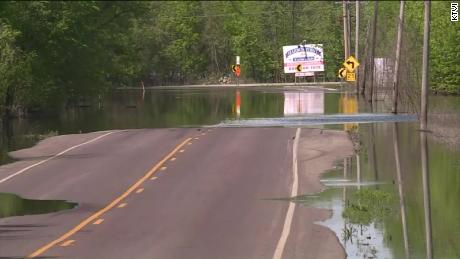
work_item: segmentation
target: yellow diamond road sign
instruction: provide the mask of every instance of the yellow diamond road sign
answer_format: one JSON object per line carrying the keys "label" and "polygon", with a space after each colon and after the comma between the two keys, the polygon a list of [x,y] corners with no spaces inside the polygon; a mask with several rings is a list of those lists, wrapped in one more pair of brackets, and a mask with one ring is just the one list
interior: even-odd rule
{"label": "yellow diamond road sign", "polygon": [[348,72],[354,72],[356,68],[360,65],[357,59],[356,59],[352,56],[351,56],[347,58],[343,64],[345,68],[346,68]]}

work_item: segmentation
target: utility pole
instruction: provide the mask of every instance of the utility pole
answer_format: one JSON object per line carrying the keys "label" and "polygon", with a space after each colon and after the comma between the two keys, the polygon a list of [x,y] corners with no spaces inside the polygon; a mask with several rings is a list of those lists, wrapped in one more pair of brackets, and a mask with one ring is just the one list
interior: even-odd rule
{"label": "utility pole", "polygon": [[[350,56],[351,54],[351,18],[350,13],[349,0],[346,1],[347,20],[347,25],[348,37],[347,35],[348,41],[348,52]],[[348,59],[348,56],[347,57]]]}
{"label": "utility pole", "polygon": [[429,49],[430,27],[430,1],[425,1],[424,6],[425,4],[424,19],[424,30],[423,47],[422,70],[422,78],[421,101],[421,130],[427,130],[427,111],[428,101],[427,97],[428,93],[429,73],[428,66],[429,68]]}
{"label": "utility pole", "polygon": [[[359,59],[359,32],[360,12],[360,5],[358,0],[356,0],[355,3],[356,3],[355,10],[355,53],[355,57],[358,61]],[[356,89],[357,97],[359,97],[359,68],[356,74]]]}
{"label": "utility pole", "polygon": [[374,12],[373,23],[372,28],[373,26],[372,33],[372,44],[370,52],[370,71],[370,100],[368,101],[373,102],[374,100],[374,83],[373,85],[374,77],[374,60],[376,41],[376,35],[378,11],[378,1],[374,0]]}
{"label": "utility pole", "polygon": [[399,79],[399,72],[400,54],[402,38],[402,34],[404,18],[404,0],[400,0],[400,8],[398,24],[398,29],[396,47],[395,65],[393,83],[393,104],[392,113],[396,114],[397,112],[398,89]]}
{"label": "utility pole", "polygon": [[425,226],[426,250],[427,258],[429,259],[433,258],[432,249],[433,251],[432,242],[431,215],[430,195],[429,180],[428,151],[427,136],[427,113],[428,99],[429,67],[429,49],[430,27],[430,1],[424,0],[424,28],[423,47],[422,70],[421,108],[421,119],[420,117],[421,125],[420,133],[421,143],[421,160],[422,174],[423,192],[424,210]]}
{"label": "utility pole", "polygon": [[295,42],[295,3],[297,2],[293,1],[291,3],[291,10],[292,20],[291,18],[292,22],[292,42]]}
{"label": "utility pole", "polygon": [[366,84],[366,80],[368,72],[369,63],[369,48],[370,42],[369,44],[371,21],[369,20],[367,25],[365,41],[364,53],[364,57],[363,62],[364,62],[363,66],[363,70],[362,77],[363,78],[361,86],[361,90],[360,94],[364,96],[365,98]]}
{"label": "utility pole", "polygon": [[346,0],[344,0],[342,1],[343,5],[343,18],[344,36],[344,60],[346,60],[349,56],[349,47],[348,43],[349,43],[348,37],[349,35],[348,31],[347,12],[347,5]]}

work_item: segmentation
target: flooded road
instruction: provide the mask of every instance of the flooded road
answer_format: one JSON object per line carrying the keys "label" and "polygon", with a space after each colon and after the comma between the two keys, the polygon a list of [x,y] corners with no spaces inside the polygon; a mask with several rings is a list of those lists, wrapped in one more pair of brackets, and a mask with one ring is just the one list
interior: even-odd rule
{"label": "flooded road", "polygon": [[[428,166],[427,185],[423,185],[422,165],[424,136],[418,130],[418,122],[400,122],[358,123],[354,121],[341,121],[345,124],[326,125],[318,122],[314,127],[352,130],[357,151],[355,155],[338,163],[337,169],[324,175],[323,182],[327,189],[323,193],[312,196],[300,196],[296,201],[307,206],[314,206],[331,209],[334,213],[331,219],[318,223],[332,229],[340,240],[350,258],[405,258],[421,258],[431,251],[435,258],[460,258],[460,224],[458,220],[460,212],[460,151],[458,143],[459,129],[460,97],[437,97],[430,98],[432,112],[430,128],[434,131],[426,133],[427,141],[426,155]],[[101,103],[81,104],[82,108],[57,111],[48,115],[14,120],[3,128],[1,162],[11,161],[6,152],[30,146],[46,136],[114,129],[186,127],[215,125],[227,121],[258,119],[273,119],[277,121],[292,121],[299,117],[320,118],[324,115],[371,113],[365,104],[359,103],[355,96],[344,93],[260,88],[256,89],[167,89],[142,91],[132,90],[116,90]],[[431,230],[431,238],[425,234],[427,229]],[[376,201],[385,201],[374,206]],[[425,209],[430,207],[428,216]]]}
{"label": "flooded road", "polygon": [[[359,126],[358,138],[361,143],[360,151],[353,156],[340,162],[337,169],[324,175],[322,182],[327,188],[323,193],[313,196],[301,196],[296,200],[303,205],[331,209],[334,217],[318,224],[329,227],[334,231],[347,251],[349,258],[426,258],[428,253],[432,253],[434,258],[460,258],[460,222],[458,218],[460,207],[458,203],[460,196],[460,151],[451,149],[447,145],[428,137],[426,154],[421,143],[424,139],[418,129],[418,123],[378,123]],[[423,186],[424,178],[422,167],[422,160],[425,155],[428,159],[427,186]],[[383,204],[365,206],[367,202],[378,202]],[[432,235],[426,235],[427,229]],[[425,208],[430,210],[426,215]]]}

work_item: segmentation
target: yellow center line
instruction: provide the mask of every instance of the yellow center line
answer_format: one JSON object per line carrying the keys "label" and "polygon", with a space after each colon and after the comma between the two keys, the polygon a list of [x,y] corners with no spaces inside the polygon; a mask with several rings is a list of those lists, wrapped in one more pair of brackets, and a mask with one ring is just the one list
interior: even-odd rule
{"label": "yellow center line", "polygon": [[74,240],[68,240],[60,244],[61,247],[66,247],[74,243],[76,241]]}
{"label": "yellow center line", "polygon": [[126,203],[121,203],[118,207],[118,208],[122,208],[126,206],[128,204]]}
{"label": "yellow center line", "polygon": [[70,237],[87,225],[94,221],[96,219],[101,217],[105,213],[114,207],[140,186],[144,182],[148,179],[167,161],[180,149],[189,142],[192,138],[187,138],[181,143],[177,146],[167,155],[159,162],[153,167],[140,179],[135,183],[127,190],[122,194],[105,207],[93,214],[89,217],[84,220],[76,226],[56,239],[41,247],[26,257],[29,258],[33,258],[38,256],[42,254],[54,246],[62,242]]}
{"label": "yellow center line", "polygon": [[98,225],[102,223],[104,220],[105,219],[99,219],[94,222],[93,223],[94,225]]}
{"label": "yellow center line", "polygon": [[136,193],[140,193],[144,191],[144,188],[140,188],[136,190]]}

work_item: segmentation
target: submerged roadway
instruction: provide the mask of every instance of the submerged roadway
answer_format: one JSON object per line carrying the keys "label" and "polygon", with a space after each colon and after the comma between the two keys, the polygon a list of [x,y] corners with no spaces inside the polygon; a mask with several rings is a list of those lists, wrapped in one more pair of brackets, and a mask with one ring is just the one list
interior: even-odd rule
{"label": "submerged roadway", "polygon": [[41,142],[35,147],[14,152],[17,162],[0,167],[0,192],[14,193],[26,198],[35,199],[66,200],[78,203],[77,208],[46,214],[0,218],[0,258],[201,258],[344,258],[345,254],[333,231],[313,223],[331,216],[329,211],[306,207],[281,199],[320,191],[319,174],[332,166],[335,161],[351,154],[351,145],[344,132],[317,129],[273,128],[190,128],[186,129],[148,129],[111,131],[53,137]]}

